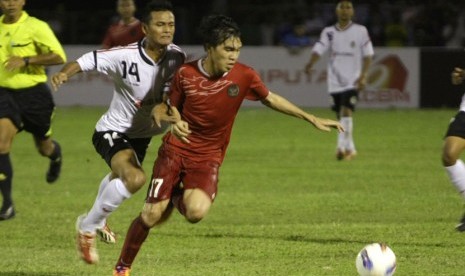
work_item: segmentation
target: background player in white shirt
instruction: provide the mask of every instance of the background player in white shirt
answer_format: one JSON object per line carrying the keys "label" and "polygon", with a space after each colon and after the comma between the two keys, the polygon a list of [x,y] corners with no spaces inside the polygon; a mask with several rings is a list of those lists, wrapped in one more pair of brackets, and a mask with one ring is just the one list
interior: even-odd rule
{"label": "background player in white shirt", "polygon": [[145,39],[127,46],[95,51],[85,54],[75,61],[68,63],[56,74],[52,78],[52,85],[55,90],[72,76],[79,72],[95,70],[109,76],[114,82],[113,98],[108,110],[97,123],[92,140],[96,150],[105,160],[112,170],[102,181],[92,209],[88,213],[79,217],[76,224],[77,232],[77,246],[82,259],[89,264],[97,263],[98,259],[95,243],[97,233],[102,240],[111,243],[115,243],[115,237],[106,224],[106,219],[119,205],[142,187],[146,181],[146,176],[140,164],[144,158],[152,136],[163,133],[166,129],[166,123],[160,127],[153,123],[151,113],[155,105],[163,101],[164,93],[168,92],[172,76],[177,68],[184,63],[185,55],[178,46],[172,44],[175,22],[171,4],[168,2],[148,5],[142,19]]}
{"label": "background player in white shirt", "polygon": [[325,52],[329,51],[329,59],[327,68],[328,82],[328,91],[334,101],[332,107],[346,132],[338,133],[337,152],[336,156],[338,160],[351,160],[356,154],[356,149],[353,138],[353,122],[352,117],[358,97],[358,92],[364,88],[366,84],[367,71],[371,63],[374,52],[373,47],[367,29],[363,26],[352,22],[354,11],[352,1],[345,1],[339,1],[336,7],[336,13],[338,20],[335,25],[324,28],[320,36],[320,40],[314,45],[309,63],[306,66],[305,71],[311,75],[314,65]]}
{"label": "background player in white shirt", "polygon": [[[446,171],[451,183],[455,186],[460,195],[465,199],[465,164],[460,158],[460,156],[465,149],[465,93],[462,98],[459,110],[450,123],[445,136],[442,154],[442,163]],[[455,68],[451,74],[452,84],[457,85],[462,84],[465,78],[465,71],[461,68]],[[464,232],[465,230],[465,214],[459,223],[456,227],[457,231]]]}

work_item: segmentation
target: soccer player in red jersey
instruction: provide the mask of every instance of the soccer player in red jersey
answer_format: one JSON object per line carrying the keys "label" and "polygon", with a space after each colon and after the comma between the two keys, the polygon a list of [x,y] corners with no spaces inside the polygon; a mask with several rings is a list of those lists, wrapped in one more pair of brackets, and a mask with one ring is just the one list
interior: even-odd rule
{"label": "soccer player in red jersey", "polygon": [[[169,97],[170,108],[180,112],[182,119],[173,124],[172,131],[165,135],[153,168],[152,180],[147,191],[146,202],[141,213],[132,223],[128,231],[122,251],[114,270],[114,275],[129,275],[130,268],[151,227],[158,225],[167,220],[175,206],[191,223],[199,222],[208,212],[217,193],[218,173],[228,145],[233,124],[237,113],[244,99],[259,100],[265,105],[275,110],[307,121],[319,130],[328,131],[332,128],[342,131],[341,125],[333,120],[319,118],[305,112],[282,97],[269,91],[265,86],[258,75],[251,67],[237,62],[242,45],[238,26],[231,18],[219,15],[205,17],[200,26],[200,31],[207,54],[204,58],[182,65],[174,76]],[[161,122],[155,113],[157,125]]]}
{"label": "soccer player in red jersey", "polygon": [[144,33],[142,29],[142,22],[134,16],[136,11],[134,0],[117,0],[117,11],[120,17],[118,21],[110,25],[106,32],[102,42],[102,48],[106,49],[111,48],[117,46],[122,46],[127,45],[140,40],[144,37]]}

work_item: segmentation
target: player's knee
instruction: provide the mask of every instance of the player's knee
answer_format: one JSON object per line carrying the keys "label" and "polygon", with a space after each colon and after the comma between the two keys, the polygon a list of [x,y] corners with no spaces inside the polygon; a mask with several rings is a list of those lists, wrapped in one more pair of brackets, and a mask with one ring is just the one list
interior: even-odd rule
{"label": "player's knee", "polygon": [[131,193],[135,193],[136,192],[145,184],[146,180],[146,178],[145,174],[142,170],[136,169],[134,169],[129,172],[123,177],[123,180]]}
{"label": "player's knee", "polygon": [[442,162],[443,166],[451,166],[455,164],[457,160],[457,159],[454,154],[446,150],[444,150],[442,156]]}
{"label": "player's knee", "polygon": [[160,219],[161,217],[161,212],[160,212],[156,209],[146,210],[145,207],[141,214],[141,216],[145,224],[149,227],[154,227]]}
{"label": "player's knee", "polygon": [[185,217],[190,223],[196,223],[203,219],[206,215],[208,212],[208,207],[199,205],[195,205],[197,206],[193,206],[187,207]]}
{"label": "player's knee", "polygon": [[40,155],[45,157],[46,156],[50,155],[48,150],[46,148],[42,147],[38,147],[37,149]]}
{"label": "player's knee", "polygon": [[142,212],[141,216],[144,222],[147,226],[151,228],[155,226],[157,222],[157,221],[152,214],[149,213],[149,214]]}

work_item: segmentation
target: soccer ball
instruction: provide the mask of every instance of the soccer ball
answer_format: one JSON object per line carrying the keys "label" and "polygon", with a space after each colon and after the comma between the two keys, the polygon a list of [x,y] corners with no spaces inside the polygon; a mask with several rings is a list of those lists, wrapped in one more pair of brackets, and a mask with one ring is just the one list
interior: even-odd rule
{"label": "soccer ball", "polygon": [[365,246],[358,254],[355,262],[357,270],[360,276],[389,276],[393,275],[396,269],[396,257],[394,253],[386,244],[382,243],[374,243]]}

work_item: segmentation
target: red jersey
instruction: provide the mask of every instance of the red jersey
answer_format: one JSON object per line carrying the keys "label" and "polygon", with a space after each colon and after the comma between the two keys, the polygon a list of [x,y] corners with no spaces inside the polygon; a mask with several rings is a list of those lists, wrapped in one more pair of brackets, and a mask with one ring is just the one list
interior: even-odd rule
{"label": "red jersey", "polygon": [[213,78],[209,76],[202,67],[200,59],[181,66],[174,76],[169,97],[171,105],[177,107],[181,114],[182,119],[188,123],[191,132],[187,137],[191,141],[187,145],[168,132],[163,138],[165,145],[176,152],[191,159],[201,161],[208,159],[222,163],[229,142],[234,120],[242,103],[245,98],[253,101],[264,99],[268,96],[269,92],[257,73],[250,67],[240,63],[236,63],[233,68],[222,76]]}
{"label": "red jersey", "polygon": [[136,20],[129,24],[126,24],[121,20],[111,25],[108,29],[106,33],[102,42],[102,47],[108,49],[117,46],[124,46],[137,41],[141,40],[144,36],[142,29],[142,22],[136,19]]}

